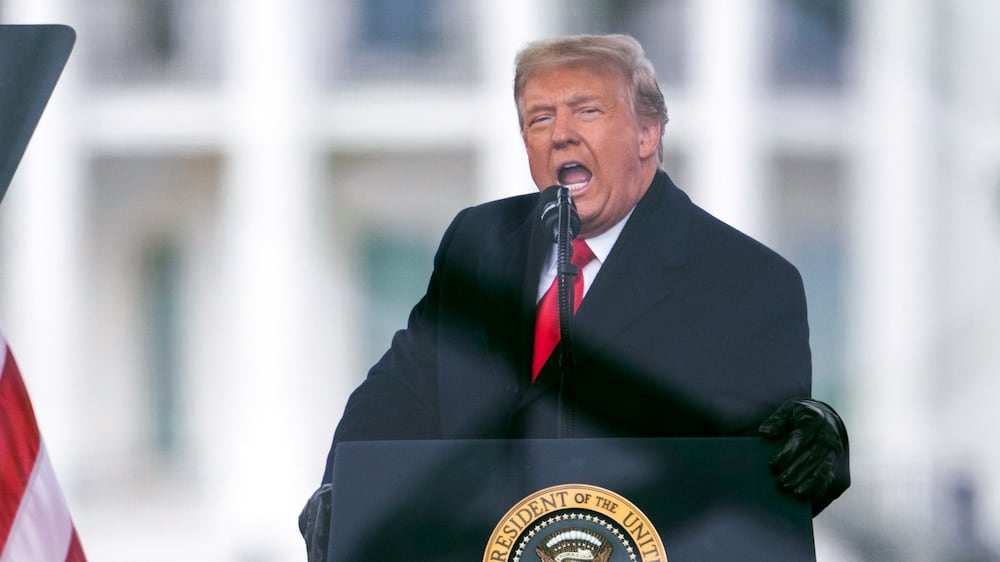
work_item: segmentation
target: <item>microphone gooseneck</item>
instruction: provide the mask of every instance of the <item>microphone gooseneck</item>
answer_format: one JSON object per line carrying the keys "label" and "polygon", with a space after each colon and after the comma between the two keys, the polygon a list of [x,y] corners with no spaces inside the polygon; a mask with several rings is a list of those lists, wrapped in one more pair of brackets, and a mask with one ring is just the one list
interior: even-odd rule
{"label": "microphone gooseneck", "polygon": [[553,186],[544,191],[555,189],[555,199],[544,206],[541,215],[541,220],[548,231],[552,233],[553,240],[557,246],[557,281],[560,339],[558,344],[560,373],[560,381],[558,403],[559,414],[557,431],[558,437],[573,437],[574,418],[572,338],[572,325],[574,294],[573,278],[579,274],[577,266],[572,263],[572,241],[580,231],[581,222],[569,189],[562,186]]}

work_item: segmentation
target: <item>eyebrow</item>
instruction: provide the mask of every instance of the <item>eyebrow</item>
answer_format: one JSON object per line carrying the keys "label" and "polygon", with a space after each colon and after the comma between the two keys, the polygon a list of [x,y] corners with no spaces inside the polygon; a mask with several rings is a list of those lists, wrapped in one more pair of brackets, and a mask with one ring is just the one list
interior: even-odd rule
{"label": "eyebrow", "polygon": [[[600,98],[599,96],[594,94],[584,94],[575,94],[569,97],[566,103],[571,107],[576,107],[593,101]],[[525,112],[527,114],[541,111],[550,110],[556,105],[548,102],[538,102],[526,107]]]}

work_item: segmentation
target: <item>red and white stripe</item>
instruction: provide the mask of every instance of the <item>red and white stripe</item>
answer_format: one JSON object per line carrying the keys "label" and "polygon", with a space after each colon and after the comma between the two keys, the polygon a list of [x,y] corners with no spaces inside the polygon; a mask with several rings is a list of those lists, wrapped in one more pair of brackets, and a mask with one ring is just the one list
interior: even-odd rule
{"label": "red and white stripe", "polygon": [[0,334],[0,430],[0,562],[87,562],[39,432],[31,403],[14,359],[4,337]]}

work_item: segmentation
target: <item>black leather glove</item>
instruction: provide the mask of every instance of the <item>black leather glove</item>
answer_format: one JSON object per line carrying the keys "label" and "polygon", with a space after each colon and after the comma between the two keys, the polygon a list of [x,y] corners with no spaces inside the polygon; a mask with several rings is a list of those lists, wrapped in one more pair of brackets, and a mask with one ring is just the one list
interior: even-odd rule
{"label": "black leather glove", "polygon": [[759,426],[759,431],[765,438],[773,440],[785,439],[769,462],[769,468],[776,477],[779,487],[795,496],[812,503],[814,516],[849,486],[848,443],[846,430],[840,418],[832,408],[825,403],[806,398],[788,399]]}
{"label": "black leather glove", "polygon": [[330,516],[331,508],[332,484],[322,484],[313,494],[307,502],[299,516],[299,528],[306,544],[308,562],[325,562],[329,536]]}

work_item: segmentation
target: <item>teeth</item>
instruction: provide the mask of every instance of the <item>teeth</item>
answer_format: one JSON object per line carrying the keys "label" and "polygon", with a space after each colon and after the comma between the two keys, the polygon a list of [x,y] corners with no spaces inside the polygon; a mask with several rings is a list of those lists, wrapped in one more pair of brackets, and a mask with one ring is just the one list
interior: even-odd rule
{"label": "teeth", "polygon": [[580,189],[586,185],[586,182],[580,182],[582,183],[571,184],[565,185],[566,188],[570,189],[570,191],[575,191]]}

